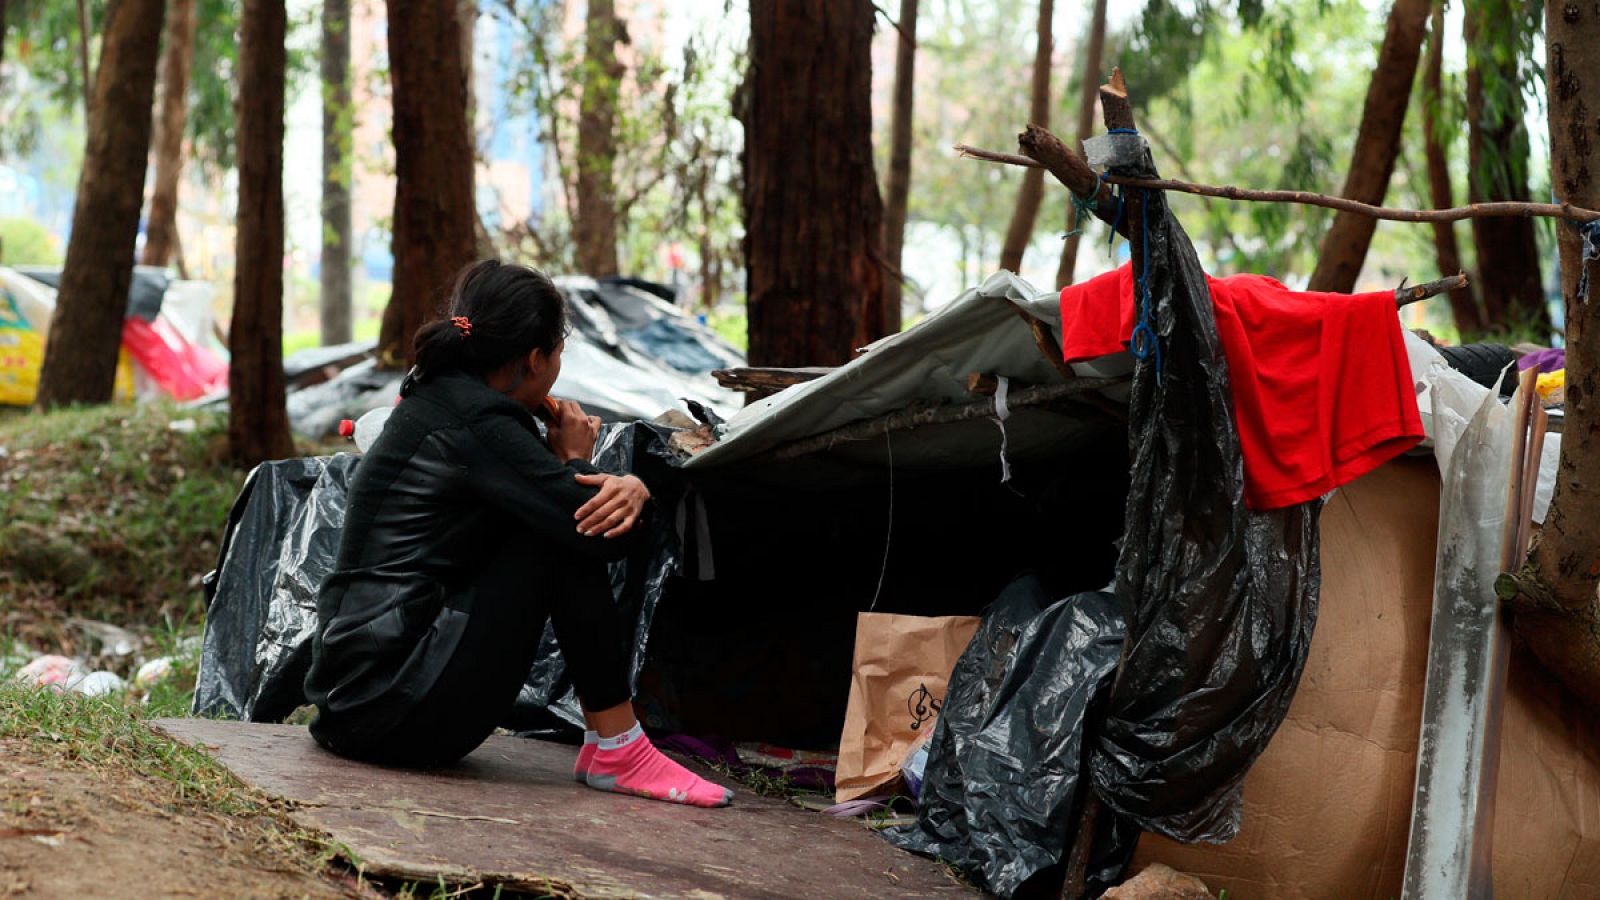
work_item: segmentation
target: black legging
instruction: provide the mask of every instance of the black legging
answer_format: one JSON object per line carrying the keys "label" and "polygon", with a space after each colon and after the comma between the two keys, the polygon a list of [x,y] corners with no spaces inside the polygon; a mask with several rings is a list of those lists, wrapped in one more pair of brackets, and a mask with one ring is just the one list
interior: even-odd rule
{"label": "black legging", "polygon": [[[538,538],[524,533],[507,540],[479,573],[462,638],[431,689],[392,728],[381,734],[343,733],[336,722],[316,721],[310,729],[319,743],[337,754],[392,765],[426,767],[449,764],[471,753],[507,716],[534,662],[547,618],[551,621],[578,696],[587,710],[605,709],[629,701],[629,631],[613,600],[606,564],[578,559],[554,566],[539,563],[529,548],[538,546]],[[538,579],[550,579],[553,572],[556,583],[533,588]]]}

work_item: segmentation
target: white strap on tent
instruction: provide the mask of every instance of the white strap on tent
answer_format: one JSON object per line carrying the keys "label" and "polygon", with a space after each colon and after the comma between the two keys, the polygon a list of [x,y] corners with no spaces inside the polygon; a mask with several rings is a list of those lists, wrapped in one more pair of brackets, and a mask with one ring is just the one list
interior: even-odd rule
{"label": "white strap on tent", "polygon": [[1004,422],[1009,418],[1010,412],[1007,403],[1009,380],[1006,376],[997,376],[998,385],[994,397],[995,416],[991,418],[1000,430],[1001,436],[1000,459],[1002,471],[1001,484],[1010,482],[1011,474],[1007,453],[1007,433]]}

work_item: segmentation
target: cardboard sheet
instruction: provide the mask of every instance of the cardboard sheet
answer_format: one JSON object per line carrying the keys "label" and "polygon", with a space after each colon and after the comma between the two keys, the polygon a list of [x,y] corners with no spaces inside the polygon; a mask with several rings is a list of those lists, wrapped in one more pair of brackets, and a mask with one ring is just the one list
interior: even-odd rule
{"label": "cardboard sheet", "polygon": [[[1245,782],[1244,822],[1238,838],[1224,846],[1184,845],[1145,835],[1130,872],[1157,861],[1202,878],[1214,892],[1224,888],[1235,898],[1398,898],[1410,818],[1431,606],[1439,485],[1432,459],[1404,459],[1389,464],[1337,492],[1322,514],[1322,609],[1305,672],[1287,719]],[[1513,653],[1506,704],[1494,843],[1496,895],[1531,899],[1600,897],[1600,728],[1593,713],[1580,716],[1578,704],[1520,648]]]}

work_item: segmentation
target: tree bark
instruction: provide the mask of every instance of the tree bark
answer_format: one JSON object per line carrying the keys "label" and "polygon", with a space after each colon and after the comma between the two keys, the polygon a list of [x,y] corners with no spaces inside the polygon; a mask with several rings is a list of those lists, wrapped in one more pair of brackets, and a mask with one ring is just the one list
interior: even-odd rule
{"label": "tree bark", "polygon": [[574,234],[578,267],[584,273],[598,278],[619,275],[617,252],[617,202],[614,174],[616,151],[615,121],[620,82],[625,71],[616,56],[616,43],[625,38],[622,22],[616,17],[613,0],[588,0],[583,78],[578,129],[577,214]]}
{"label": "tree bark", "polygon": [[886,334],[882,209],[875,176],[871,142],[870,51],[874,10],[870,0],[752,0],[748,100],[742,119],[745,128],[743,208],[746,226],[745,255],[748,276],[749,364],[759,366],[839,365],[850,360],[855,349]]}
{"label": "tree bark", "polygon": [[286,12],[282,0],[245,0],[240,28],[238,121],[236,131],[236,155],[239,181],[233,316],[230,323],[229,432],[230,457],[237,466],[249,468],[263,461],[291,456],[294,452],[285,406],[285,375],[282,363],[282,329],[284,206],[282,185],[286,58]]}
{"label": "tree bark", "polygon": [[[1392,176],[1431,4],[1429,0],[1395,0],[1388,17],[1385,37],[1368,91],[1342,197],[1381,205]],[[1375,219],[1342,212],[1336,216],[1322,244],[1316,266],[1307,289],[1314,291],[1353,292],[1376,226]]]}
{"label": "tree bark", "polygon": [[[1589,297],[1578,294],[1585,267],[1579,230],[1562,223],[1557,229],[1567,336],[1565,426],[1552,506],[1521,576],[1532,587],[1515,600],[1515,628],[1543,663],[1593,708],[1600,708],[1600,527],[1600,389],[1596,382],[1600,359],[1600,266],[1588,263]],[[1553,189],[1560,200],[1600,203],[1600,187],[1594,179],[1595,144],[1600,138],[1593,115],[1600,102],[1600,15],[1591,6],[1547,0],[1545,20],[1549,126]]]}
{"label": "tree bark", "polygon": [[473,155],[467,139],[467,88],[461,56],[460,21],[454,0],[391,0],[387,3],[394,114],[393,127],[397,175],[394,217],[394,291],[384,314],[380,343],[380,359],[389,366],[414,361],[412,340],[419,327],[439,315],[453,276],[474,259]]}
{"label": "tree bark", "polygon": [[121,0],[109,7],[103,26],[100,77],[94,85],[95,104],[105,115],[91,116],[74,210],[73,225],[39,382],[37,403],[45,408],[74,403],[105,403],[111,399],[122,329],[129,292],[152,126],[152,104],[164,8],[164,0]]}
{"label": "tree bark", "polygon": [[[1029,169],[1024,174],[1017,200],[1002,246],[999,268],[1019,272],[1028,243],[1032,237],[1043,195],[1043,170]],[[1053,51],[1053,0],[1039,0],[1036,51],[1032,75],[1030,114],[1030,123],[1048,128],[1050,100],[1050,70]]]}
{"label": "tree bark", "polygon": [[350,0],[323,0],[321,69],[322,85],[322,162],[320,288],[321,341],[324,345],[345,344],[353,339],[351,248],[352,224],[352,184],[353,114],[350,74]]}
{"label": "tree bark", "polygon": [[[1444,38],[1444,5],[1436,1],[1432,15],[1424,73],[1424,107],[1422,117],[1431,206],[1439,209],[1450,208],[1454,201],[1445,143],[1437,133],[1436,112],[1442,97],[1442,49]],[[1450,292],[1449,300],[1457,330],[1466,339],[1483,331],[1483,324],[1472,286],[1468,284]],[[1453,224],[1441,222],[1433,225],[1437,264],[1442,276],[1464,271]]]}
{"label": "tree bark", "polygon": [[894,270],[884,285],[885,331],[892,333],[900,331],[902,326],[904,276],[903,271],[903,251],[911,174],[912,122],[918,0],[901,0],[899,17],[896,59],[892,92],[891,140],[886,188],[884,235],[885,257]]}
{"label": "tree bark", "polygon": [[[1087,37],[1079,99],[1077,138],[1080,151],[1084,141],[1093,135],[1095,102],[1099,82],[1105,36],[1107,4],[1106,0],[1095,0],[1089,31]],[[1076,262],[1081,236],[1081,230],[1087,223],[1079,220],[1076,207],[1069,199],[1067,213],[1067,232],[1056,275],[1056,287],[1065,286],[1074,282]]]}
{"label": "tree bark", "polygon": [[[1467,115],[1469,123],[1469,202],[1528,200],[1528,139],[1523,127],[1524,109],[1520,90],[1516,86],[1517,73],[1514,48],[1489,45],[1479,40],[1485,25],[1503,27],[1517,15],[1518,0],[1479,0],[1465,4],[1464,31],[1467,44]],[[1478,284],[1483,296],[1486,326],[1491,329],[1531,328],[1548,334],[1551,325],[1544,297],[1537,244],[1532,220],[1485,219],[1472,221],[1472,232],[1477,252]],[[1502,86],[1509,101],[1491,105],[1485,101],[1486,78]]]}
{"label": "tree bark", "polygon": [[155,127],[155,179],[147,218],[146,242],[141,261],[145,265],[166,266],[173,257],[177,231],[176,224],[177,203],[183,162],[183,142],[187,114],[189,77],[194,48],[196,24],[196,0],[171,0],[161,61],[162,88],[160,118]]}

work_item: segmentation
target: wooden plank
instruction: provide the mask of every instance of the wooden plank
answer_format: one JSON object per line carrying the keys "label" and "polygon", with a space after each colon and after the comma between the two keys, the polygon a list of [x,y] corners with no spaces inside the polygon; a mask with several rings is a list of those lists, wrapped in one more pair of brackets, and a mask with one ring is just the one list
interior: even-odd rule
{"label": "wooden plank", "polygon": [[704,810],[602,793],[572,782],[576,747],[495,735],[460,764],[433,771],[392,769],[351,762],[324,752],[301,727],[191,719],[164,719],[154,726],[182,742],[203,747],[250,786],[294,803],[293,817],[304,826],[325,831],[352,851],[371,875],[460,883],[480,882],[565,897],[771,897],[824,896],[935,897],[972,895],[938,864],[897,850],[859,823],[806,812],[785,802],[740,791],[730,809]]}

